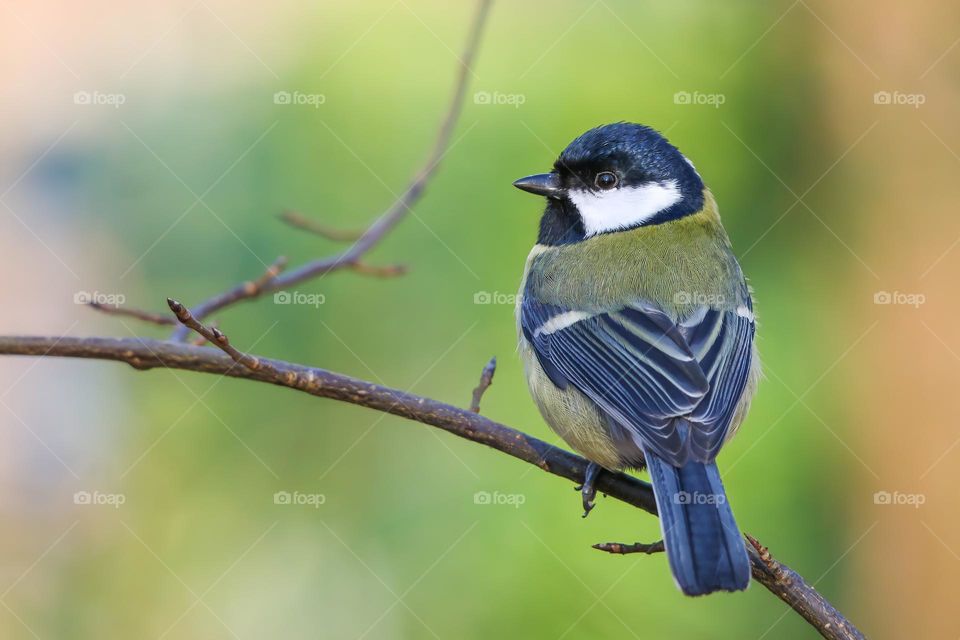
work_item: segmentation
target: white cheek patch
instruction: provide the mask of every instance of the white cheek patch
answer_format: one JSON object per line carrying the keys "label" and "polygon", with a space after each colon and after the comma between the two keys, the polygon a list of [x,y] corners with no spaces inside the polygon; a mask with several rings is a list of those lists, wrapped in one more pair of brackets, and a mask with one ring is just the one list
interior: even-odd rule
{"label": "white cheek patch", "polygon": [[678,203],[682,198],[677,182],[672,180],[646,184],[638,187],[624,187],[598,192],[579,190],[569,190],[568,197],[578,209],[583,222],[586,236],[592,236],[599,233],[632,227],[643,223],[662,211]]}

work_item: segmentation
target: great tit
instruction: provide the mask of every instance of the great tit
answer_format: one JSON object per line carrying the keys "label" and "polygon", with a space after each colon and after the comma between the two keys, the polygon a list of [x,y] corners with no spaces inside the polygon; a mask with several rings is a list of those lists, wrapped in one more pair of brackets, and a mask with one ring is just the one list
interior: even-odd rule
{"label": "great tit", "polygon": [[755,323],[751,294],[721,222],[716,203],[691,161],[654,129],[633,123],[617,123],[594,128],[574,140],[562,153],[550,173],[528,176],[513,183],[521,190],[547,197],[537,242],[527,260],[516,307],[520,349],[531,394],[550,428],[592,463],[583,488],[584,509],[589,513],[595,494],[593,483],[599,470],[648,469],[652,481],[665,545],[673,577],[688,596],[746,589],[751,566],[714,459],[744,419],[760,375],[754,343]]}

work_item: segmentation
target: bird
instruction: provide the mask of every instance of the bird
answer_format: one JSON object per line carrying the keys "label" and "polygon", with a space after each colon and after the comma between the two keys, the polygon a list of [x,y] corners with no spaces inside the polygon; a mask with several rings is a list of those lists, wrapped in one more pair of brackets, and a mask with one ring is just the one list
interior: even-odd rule
{"label": "bird", "polygon": [[692,596],[747,589],[751,576],[748,555],[719,474],[715,457],[745,419],[761,373],[754,340],[756,325],[751,292],[720,219],[717,204],[693,163],[654,128],[622,122],[595,127],[570,142],[548,173],[526,176],[513,183],[518,189],[547,198],[536,242],[526,261],[516,305],[519,351],[530,392],[545,421],[567,444],[590,461],[581,491],[585,518],[594,504],[598,473],[646,469],[650,474],[670,570],[682,593]]}

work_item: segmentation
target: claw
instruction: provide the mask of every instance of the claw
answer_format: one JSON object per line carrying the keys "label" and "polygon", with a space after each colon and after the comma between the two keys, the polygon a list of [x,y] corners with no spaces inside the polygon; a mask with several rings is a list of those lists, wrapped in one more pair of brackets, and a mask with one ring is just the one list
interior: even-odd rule
{"label": "claw", "polygon": [[577,490],[581,492],[584,511],[582,517],[586,518],[595,505],[596,492],[596,480],[602,468],[598,465],[590,462],[586,470],[584,483],[578,486]]}

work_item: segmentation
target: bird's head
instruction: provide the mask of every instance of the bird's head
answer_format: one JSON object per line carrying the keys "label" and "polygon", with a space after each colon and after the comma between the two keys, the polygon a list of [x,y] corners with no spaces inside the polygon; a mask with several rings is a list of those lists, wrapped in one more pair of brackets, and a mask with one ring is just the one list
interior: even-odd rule
{"label": "bird's head", "polygon": [[519,189],[547,197],[548,203],[541,222],[540,239],[541,244],[561,244],[579,241],[595,235],[668,222],[699,211],[703,205],[703,182],[690,161],[658,132],[649,127],[631,123],[617,123],[593,128],[571,142],[556,161],[552,172],[525,177],[513,183]]}

